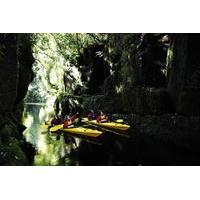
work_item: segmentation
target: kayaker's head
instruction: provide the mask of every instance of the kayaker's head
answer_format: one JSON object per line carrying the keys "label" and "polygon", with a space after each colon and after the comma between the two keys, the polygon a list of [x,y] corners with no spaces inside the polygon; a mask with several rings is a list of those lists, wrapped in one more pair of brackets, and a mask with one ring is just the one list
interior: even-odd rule
{"label": "kayaker's head", "polygon": [[67,113],[65,116],[66,119],[68,116],[71,117],[71,113]]}
{"label": "kayaker's head", "polygon": [[100,110],[100,115],[104,115],[105,114],[101,111]]}
{"label": "kayaker's head", "polygon": [[70,116],[69,115],[65,115],[64,120],[66,120],[70,119]]}

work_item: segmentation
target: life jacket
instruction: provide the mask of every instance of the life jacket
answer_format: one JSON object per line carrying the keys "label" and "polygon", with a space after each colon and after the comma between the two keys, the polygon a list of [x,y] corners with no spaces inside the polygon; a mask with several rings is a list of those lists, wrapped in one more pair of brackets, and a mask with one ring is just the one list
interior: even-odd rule
{"label": "life jacket", "polygon": [[76,120],[77,116],[76,114],[74,115],[69,119],[72,121],[72,123]]}
{"label": "life jacket", "polygon": [[58,125],[62,123],[62,122],[61,118],[55,118],[51,121],[51,125]]}
{"label": "life jacket", "polygon": [[64,122],[63,128],[69,128],[67,127],[73,124],[71,123],[73,123],[71,119],[66,119]]}
{"label": "life jacket", "polygon": [[73,124],[77,117],[76,113],[75,115],[74,115],[69,119],[64,120],[64,123],[63,128],[69,128],[67,127]]}
{"label": "life jacket", "polygon": [[94,113],[89,113],[88,115],[88,119],[91,120],[92,120],[96,119],[96,114]]}
{"label": "life jacket", "polygon": [[96,120],[97,122],[106,121],[108,120],[108,117],[105,115],[101,115],[97,117]]}

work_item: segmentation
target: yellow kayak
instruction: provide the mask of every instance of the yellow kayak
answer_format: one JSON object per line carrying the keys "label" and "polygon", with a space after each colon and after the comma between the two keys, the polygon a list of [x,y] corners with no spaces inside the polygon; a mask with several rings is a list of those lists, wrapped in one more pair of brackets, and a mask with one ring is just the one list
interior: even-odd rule
{"label": "yellow kayak", "polygon": [[108,122],[100,123],[95,121],[97,120],[93,120],[89,121],[88,118],[83,118],[83,122],[85,122],[99,126],[106,128],[111,128],[116,130],[125,131],[129,129],[130,127],[130,125],[118,123],[112,122]]}
{"label": "yellow kayak", "polygon": [[83,136],[97,137],[103,133],[103,132],[96,130],[88,128],[80,127],[75,127],[63,128],[63,124],[59,124],[61,125],[56,125],[50,128],[51,133],[52,132],[55,132],[59,130],[61,130],[61,131],[70,133],[74,134],[85,135]]}
{"label": "yellow kayak", "polygon": [[96,137],[100,136],[103,132],[96,130],[88,128],[80,127],[73,127],[71,128],[61,128],[60,130],[64,132],[75,134],[87,136],[92,137]]}
{"label": "yellow kayak", "polygon": [[62,127],[63,129],[63,124],[58,124],[60,125],[56,125],[50,128],[50,132],[55,132],[61,129]]}

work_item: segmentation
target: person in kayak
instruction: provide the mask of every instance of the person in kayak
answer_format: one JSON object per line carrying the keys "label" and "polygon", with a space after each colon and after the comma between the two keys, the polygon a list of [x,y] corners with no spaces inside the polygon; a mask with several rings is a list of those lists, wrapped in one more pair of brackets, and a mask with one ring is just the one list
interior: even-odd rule
{"label": "person in kayak", "polygon": [[67,128],[72,125],[73,122],[72,121],[70,116],[65,116],[63,128]]}
{"label": "person in kayak", "polygon": [[69,126],[71,126],[78,118],[78,114],[80,113],[77,113],[71,117],[69,116],[71,115],[67,115],[65,116],[63,128],[69,128]]}
{"label": "person in kayak", "polygon": [[62,121],[61,116],[60,118],[57,114],[51,121],[51,125],[53,126],[58,125],[62,123]]}
{"label": "person in kayak", "polygon": [[91,110],[88,114],[88,120],[95,120],[97,116],[94,112],[94,110]]}
{"label": "person in kayak", "polygon": [[101,111],[100,114],[96,119],[97,122],[100,123],[107,122],[108,120],[108,116]]}

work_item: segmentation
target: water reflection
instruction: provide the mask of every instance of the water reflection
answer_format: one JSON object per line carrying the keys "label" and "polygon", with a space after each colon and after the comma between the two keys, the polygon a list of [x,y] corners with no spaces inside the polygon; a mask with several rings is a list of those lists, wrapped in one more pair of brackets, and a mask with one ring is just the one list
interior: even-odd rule
{"label": "water reflection", "polygon": [[48,120],[51,116],[53,112],[53,108],[51,109],[48,107],[44,105],[26,105],[24,113],[24,117],[23,121],[24,125],[28,128],[24,131],[24,135],[27,141],[33,144],[33,145],[36,149],[36,154],[34,160],[34,165],[65,165],[76,164],[68,157],[67,157],[71,152],[71,150],[78,147],[79,141],[78,141],[74,139],[70,139],[61,135],[53,134],[51,134],[45,129],[41,126],[44,124],[44,120]]}
{"label": "water reflection", "polygon": [[126,137],[122,137],[111,132],[104,132],[100,138],[96,138],[94,139],[86,137],[80,136],[75,136],[67,134],[57,133],[49,133],[47,129],[44,129],[44,120],[47,120],[52,117],[53,113],[53,108],[49,107],[45,105],[26,105],[24,113],[24,124],[27,128],[24,133],[26,140],[30,142],[36,149],[36,154],[34,158],[34,165],[94,165],[125,165],[130,164],[128,160],[132,161],[132,153],[127,155],[127,153],[132,151],[126,149],[133,146],[130,139]]}

